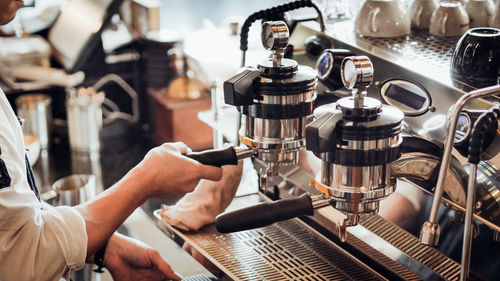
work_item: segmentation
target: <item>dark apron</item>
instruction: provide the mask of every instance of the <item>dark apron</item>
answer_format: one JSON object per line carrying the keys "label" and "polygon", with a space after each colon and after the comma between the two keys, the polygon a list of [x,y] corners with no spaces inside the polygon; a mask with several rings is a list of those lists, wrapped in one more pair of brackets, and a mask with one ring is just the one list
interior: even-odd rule
{"label": "dark apron", "polygon": [[30,163],[29,162],[27,157],[25,154],[25,158],[27,177],[28,184],[29,184],[31,189],[35,194],[38,200],[40,201],[40,194],[38,186],[36,182],[36,181],[33,170]]}
{"label": "dark apron", "polygon": [[[35,194],[38,200],[40,201],[40,194],[38,186],[36,182],[36,181],[33,170],[30,163],[29,162],[26,153],[25,155],[25,163],[26,167],[27,181],[31,189]],[[23,120],[17,116],[20,126],[23,127]],[[1,158],[0,161],[2,161]],[[2,165],[5,166],[5,165],[6,164]],[[0,153],[1,155],[1,150]],[[10,182],[10,177],[9,180]]]}

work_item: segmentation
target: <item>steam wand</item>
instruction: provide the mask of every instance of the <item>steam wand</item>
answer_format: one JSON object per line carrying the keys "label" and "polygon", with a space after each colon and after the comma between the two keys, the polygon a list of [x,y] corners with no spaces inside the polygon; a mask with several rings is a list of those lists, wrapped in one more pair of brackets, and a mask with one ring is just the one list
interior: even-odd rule
{"label": "steam wand", "polygon": [[451,109],[451,111],[448,132],[444,147],[444,151],[440,168],[429,220],[426,221],[422,227],[420,235],[420,243],[427,245],[437,246],[439,240],[440,230],[439,225],[437,222],[437,217],[444,188],[444,182],[446,177],[446,173],[449,167],[454,140],[455,133],[457,126],[458,117],[463,107],[470,101],[474,99],[495,95],[500,93],[500,85],[499,85],[489,87],[476,90],[470,92],[460,98]]}
{"label": "steam wand", "polygon": [[466,210],[464,228],[461,268],[460,280],[465,281],[469,277],[470,263],[470,255],[472,239],[472,217],[474,213],[474,208],[476,189],[477,166],[480,161],[480,157],[483,151],[483,144],[485,136],[490,128],[496,130],[498,129],[498,120],[500,116],[500,109],[496,106],[480,116],[472,128],[469,146],[469,156],[470,170],[467,191]]}

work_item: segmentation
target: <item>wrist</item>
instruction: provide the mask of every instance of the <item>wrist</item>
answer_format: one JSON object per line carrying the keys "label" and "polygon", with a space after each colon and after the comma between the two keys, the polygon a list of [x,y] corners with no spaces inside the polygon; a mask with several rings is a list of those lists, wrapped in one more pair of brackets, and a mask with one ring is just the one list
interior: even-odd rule
{"label": "wrist", "polygon": [[104,263],[105,259],[105,257],[108,241],[106,241],[103,246],[94,253],[93,260],[96,267],[93,271],[99,273],[104,273],[103,268],[106,267]]}
{"label": "wrist", "polygon": [[120,245],[120,238],[118,233],[114,233],[109,239],[107,243],[106,251],[105,251],[103,263],[104,267],[108,268],[112,267],[113,263],[113,260],[116,256],[117,252],[120,248],[119,243]]}
{"label": "wrist", "polygon": [[131,190],[134,196],[134,199],[138,201],[138,206],[143,204],[150,198],[154,196],[152,188],[150,188],[154,185],[149,182],[151,176],[147,174],[147,172],[140,164],[129,171],[129,173],[123,178],[129,187],[129,190]]}

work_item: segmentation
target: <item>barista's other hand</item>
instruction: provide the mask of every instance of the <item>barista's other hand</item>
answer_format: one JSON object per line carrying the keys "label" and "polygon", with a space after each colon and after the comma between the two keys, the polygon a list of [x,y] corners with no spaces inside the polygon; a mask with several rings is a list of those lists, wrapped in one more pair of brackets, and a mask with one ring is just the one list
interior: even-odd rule
{"label": "barista's other hand", "polygon": [[162,280],[182,280],[163,259],[158,252],[139,241],[115,233],[110,239],[106,248],[104,259],[104,265],[110,272],[114,281],[143,280],[147,281]]}
{"label": "barista's other hand", "polygon": [[175,143],[165,143],[157,147],[150,150],[145,157],[131,172],[131,176],[135,177],[145,185],[145,192],[151,197],[169,198],[178,197],[194,190],[200,179],[207,179],[216,181],[221,179],[222,175],[222,168],[202,164],[192,159],[186,157],[182,155],[191,150],[183,143],[177,142]]}

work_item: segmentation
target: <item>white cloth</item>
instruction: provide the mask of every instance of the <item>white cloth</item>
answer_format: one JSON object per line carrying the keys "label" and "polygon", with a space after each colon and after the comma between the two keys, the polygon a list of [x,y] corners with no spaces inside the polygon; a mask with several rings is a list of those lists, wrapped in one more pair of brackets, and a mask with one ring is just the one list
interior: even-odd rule
{"label": "white cloth", "polygon": [[0,143],[1,153],[0,157],[5,163],[11,179],[11,186],[0,189],[0,281],[21,280],[58,280],[62,277],[68,276],[71,271],[84,265],[86,257],[87,237],[84,219],[78,212],[69,207],[59,207],[42,210],[41,204],[31,190],[27,180],[25,161],[24,155],[25,151],[22,131],[18,121],[4,93],[0,89]]}
{"label": "white cloth", "polygon": [[234,197],[242,176],[243,160],[236,166],[228,165],[223,167],[223,175],[222,179],[218,181],[202,180],[200,182],[193,192],[188,193],[173,206],[162,205],[161,216],[164,221],[169,224],[177,227],[185,231],[196,231],[205,225],[213,223],[216,216],[224,211],[230,204]]}

